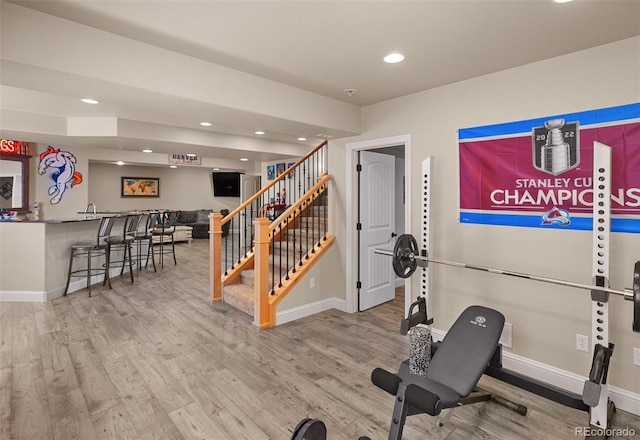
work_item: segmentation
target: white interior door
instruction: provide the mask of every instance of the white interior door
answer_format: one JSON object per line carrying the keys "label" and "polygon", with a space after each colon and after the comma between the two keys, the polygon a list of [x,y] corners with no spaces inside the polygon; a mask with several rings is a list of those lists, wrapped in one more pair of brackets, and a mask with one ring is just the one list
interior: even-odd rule
{"label": "white interior door", "polygon": [[387,155],[363,150],[360,154],[360,162],[362,169],[360,176],[360,221],[361,225],[359,253],[361,287],[359,292],[360,300],[360,310],[365,310],[395,298],[395,275],[392,268],[391,259],[387,256],[374,253],[374,248],[379,248],[392,250],[395,242],[395,156]]}
{"label": "white interior door", "polygon": [[[261,189],[261,176],[249,175],[242,174],[241,177],[241,204],[243,203]],[[241,231],[240,236],[240,245],[242,249],[248,248],[252,246],[251,242],[245,244],[245,235],[247,235],[246,241],[249,241],[251,236],[252,229],[250,224],[245,225],[245,221],[250,220],[245,217],[244,212],[240,212],[240,227]],[[249,233],[247,234],[242,233],[245,227]]]}

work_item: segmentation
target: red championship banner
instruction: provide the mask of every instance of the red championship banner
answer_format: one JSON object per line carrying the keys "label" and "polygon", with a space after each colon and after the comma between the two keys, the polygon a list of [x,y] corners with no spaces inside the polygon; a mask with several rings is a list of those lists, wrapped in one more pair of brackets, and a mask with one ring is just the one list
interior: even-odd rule
{"label": "red championship banner", "polygon": [[612,148],[611,227],[612,232],[640,233],[640,103],[623,106],[459,130],[460,190],[460,223],[470,223],[544,228],[592,230],[593,194],[593,146],[596,141]]}

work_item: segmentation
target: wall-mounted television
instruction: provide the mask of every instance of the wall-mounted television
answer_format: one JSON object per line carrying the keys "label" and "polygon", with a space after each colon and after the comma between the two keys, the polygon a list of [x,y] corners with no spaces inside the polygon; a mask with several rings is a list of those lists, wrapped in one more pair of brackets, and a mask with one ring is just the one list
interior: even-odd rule
{"label": "wall-mounted television", "polygon": [[236,172],[212,172],[213,190],[214,196],[219,197],[240,197],[240,177],[242,173]]}

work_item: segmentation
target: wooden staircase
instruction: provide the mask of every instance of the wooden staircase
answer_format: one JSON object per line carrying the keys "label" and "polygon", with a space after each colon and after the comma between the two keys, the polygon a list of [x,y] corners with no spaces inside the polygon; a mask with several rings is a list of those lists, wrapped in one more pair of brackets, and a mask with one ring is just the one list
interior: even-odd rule
{"label": "wooden staircase", "polygon": [[[223,219],[217,212],[211,215],[210,239],[211,254],[211,301],[223,301],[248,314],[254,318],[254,324],[262,329],[275,326],[277,305],[321,258],[334,242],[335,238],[328,233],[327,193],[330,176],[324,171],[307,177],[307,170],[317,169],[320,161],[317,157],[320,151],[326,158],[326,142],[323,142],[281,176]],[[288,172],[298,176],[298,188],[304,188],[297,193],[298,199],[293,203],[277,218],[271,221],[264,217],[264,210],[254,208],[253,202],[262,207],[262,200],[272,200],[274,192],[269,193],[270,189],[286,180]],[[229,259],[233,262],[228,269],[221,269],[223,252],[228,255],[228,245],[222,242],[222,223],[231,222],[231,230],[244,230],[245,242],[253,241],[253,246],[245,252],[241,248]],[[310,184],[300,184],[302,174]],[[249,228],[247,219],[253,220]],[[233,219],[243,219],[243,223]],[[281,191],[276,188],[276,195]]]}
{"label": "wooden staircase", "polygon": [[[223,301],[248,314],[254,318],[255,288],[255,269],[252,267],[240,271],[240,276],[232,278],[232,282],[224,283],[223,288]],[[306,257],[306,250],[298,245],[300,238],[290,233],[286,233],[283,240],[275,240],[272,244],[272,252],[280,257],[275,261],[269,260],[268,276],[269,278],[269,286],[273,284],[274,276],[278,279],[286,275],[291,263]],[[319,209],[316,207],[310,207],[309,209],[316,212],[308,216],[311,236],[320,237],[326,227],[318,214]],[[315,252],[310,255],[309,259],[315,256]]]}

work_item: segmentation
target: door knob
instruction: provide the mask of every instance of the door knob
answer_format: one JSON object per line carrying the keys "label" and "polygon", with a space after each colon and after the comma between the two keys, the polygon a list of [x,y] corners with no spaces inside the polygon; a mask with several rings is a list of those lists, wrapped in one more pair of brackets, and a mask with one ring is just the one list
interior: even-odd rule
{"label": "door knob", "polygon": [[397,236],[397,234],[393,232],[392,231],[391,236],[392,238]]}

